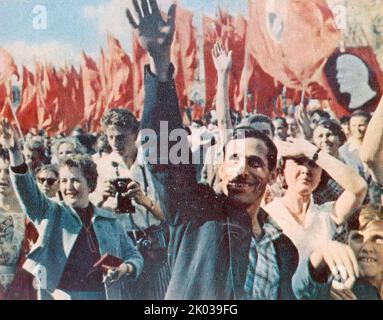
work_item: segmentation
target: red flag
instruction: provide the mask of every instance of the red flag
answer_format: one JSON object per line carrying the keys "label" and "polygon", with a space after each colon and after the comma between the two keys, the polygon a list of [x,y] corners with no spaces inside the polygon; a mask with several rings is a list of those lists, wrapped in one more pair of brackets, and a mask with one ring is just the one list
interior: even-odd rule
{"label": "red flag", "polygon": [[195,79],[195,75],[198,63],[197,32],[193,25],[193,12],[185,9],[180,6],[177,6],[174,41],[172,47],[172,61],[175,66],[175,73],[176,75],[175,80],[180,104],[181,108],[185,108],[188,104],[188,92],[193,86]]}
{"label": "red flag", "polygon": [[73,66],[70,68],[66,67],[65,69],[61,69],[57,74],[59,81],[60,79],[59,103],[59,107],[58,114],[55,115],[55,123],[58,123],[58,132],[64,132],[68,134],[73,130],[75,126],[79,124],[83,118],[84,112],[83,101],[83,97],[80,86],[79,75]]}
{"label": "red flag", "polygon": [[206,105],[209,110],[215,98],[216,90],[217,76],[213,60],[211,56],[211,51],[216,41],[221,41],[226,50],[232,50],[233,64],[229,79],[229,92],[230,106],[235,108],[237,111],[241,111],[243,107],[243,95],[241,92],[241,80],[244,69],[245,53],[245,43],[247,27],[247,23],[243,16],[234,17],[220,9],[217,21],[205,16],[203,18],[204,44],[205,77],[206,87]]}
{"label": "red flag", "polygon": [[133,80],[132,63],[128,55],[124,51],[119,41],[108,34],[108,42],[110,54],[109,68],[111,84],[111,89],[109,92],[107,107],[112,108],[120,107],[127,108],[133,111]]}
{"label": "red flag", "polygon": [[14,118],[12,112],[13,103],[12,98],[12,87],[11,78],[14,74],[19,80],[19,76],[16,64],[12,56],[4,49],[0,47],[0,115],[8,119],[8,121],[13,122]]}
{"label": "red flag", "polygon": [[89,132],[93,132],[99,127],[102,116],[105,109],[106,104],[106,100],[102,93],[102,89],[100,76],[98,68],[95,61],[90,57],[87,56],[83,50],[81,58],[82,58],[82,79],[84,94],[84,123],[88,128]]}
{"label": "red flag", "polygon": [[12,56],[4,49],[0,47],[0,83],[4,82],[8,80],[14,75],[16,76],[19,81],[19,76],[16,64]]}
{"label": "red flag", "polygon": [[48,134],[52,135],[58,131],[58,122],[56,118],[59,113],[59,93],[61,88],[59,80],[57,76],[56,71],[53,66],[45,62],[42,68],[42,81],[38,81],[36,80],[35,84],[37,87],[38,104],[41,111],[44,110],[43,122],[40,128],[44,128]]}
{"label": "red flag", "polygon": [[337,51],[331,56],[323,70],[322,77],[318,84],[327,89],[330,105],[337,117],[341,117],[349,114],[357,110],[361,110],[371,112],[375,110],[383,94],[383,73],[380,67],[373,49],[370,47],[357,47],[353,48],[346,48],[344,53]]}
{"label": "red flag", "polygon": [[15,123],[12,111],[13,104],[13,100],[12,91],[11,81],[6,81],[0,85],[0,118],[6,118],[9,122],[13,124]]}
{"label": "red flag", "polygon": [[16,113],[22,129],[24,133],[27,133],[30,129],[34,128],[38,128],[37,98],[36,93],[36,88],[34,82],[34,75],[23,65],[23,81],[21,95],[21,101]]}
{"label": "red flag", "polygon": [[[247,64],[244,68],[245,69],[242,74],[240,86],[240,93],[237,99],[239,105],[242,106],[246,97],[247,101],[247,112],[255,112],[264,114],[269,116],[273,116],[276,99],[282,90],[282,86],[275,81],[269,74],[265,73],[256,60],[254,56],[248,53]],[[251,38],[252,34],[249,32],[247,39]]]}
{"label": "red flag", "polygon": [[250,50],[257,60],[263,70],[288,87],[301,89],[313,81],[320,72],[324,62],[336,48],[340,37],[340,32],[336,28],[333,16],[325,0],[249,0],[249,28],[252,34],[250,46]]}

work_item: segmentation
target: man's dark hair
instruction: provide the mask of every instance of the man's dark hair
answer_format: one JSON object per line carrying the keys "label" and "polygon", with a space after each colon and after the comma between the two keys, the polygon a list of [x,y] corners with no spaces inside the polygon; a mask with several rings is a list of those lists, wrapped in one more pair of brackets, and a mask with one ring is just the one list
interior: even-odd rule
{"label": "man's dark hair", "polygon": [[239,123],[238,128],[253,127],[251,126],[255,123],[265,123],[269,124],[271,128],[271,132],[274,137],[275,133],[275,127],[272,120],[268,117],[268,116],[260,114],[255,114],[257,115],[251,115],[250,117],[244,118],[240,124]]}
{"label": "man's dark hair", "polygon": [[310,113],[310,118],[314,116],[315,114],[319,114],[317,115],[322,119],[330,119],[331,117],[329,113],[325,111],[318,109],[319,110],[315,110],[311,112]]}
{"label": "man's dark hair", "polygon": [[251,127],[240,127],[233,130],[232,134],[230,134],[226,143],[223,149],[224,155],[225,153],[227,144],[233,140],[249,138],[254,138],[262,141],[266,146],[268,150],[267,156],[268,168],[271,171],[275,169],[277,164],[277,155],[278,151],[274,143],[268,136],[261,132],[256,130]]}
{"label": "man's dark hair", "polygon": [[317,127],[321,127],[325,128],[329,130],[335,135],[338,137],[342,146],[347,140],[346,136],[344,133],[341,126],[336,122],[334,120],[328,119],[324,119],[320,121],[319,122],[317,126]]}
{"label": "man's dark hair", "polygon": [[285,118],[283,117],[277,116],[279,117],[275,117],[274,120],[275,121],[279,120],[282,121],[282,122],[284,126],[285,127],[289,126],[288,125]]}
{"label": "man's dark hair", "polygon": [[356,111],[352,113],[350,117],[350,121],[353,118],[360,117],[364,117],[368,123],[371,119],[371,115],[368,113],[364,111]]}
{"label": "man's dark hair", "polygon": [[340,121],[340,124],[349,124],[350,118],[350,116],[348,115],[341,117],[339,121]]}
{"label": "man's dark hair", "polygon": [[133,114],[133,113],[126,109],[109,109],[104,115],[102,119],[102,126],[105,130],[109,125],[125,128],[128,132],[128,130],[134,133],[137,133],[139,128],[139,123]]}

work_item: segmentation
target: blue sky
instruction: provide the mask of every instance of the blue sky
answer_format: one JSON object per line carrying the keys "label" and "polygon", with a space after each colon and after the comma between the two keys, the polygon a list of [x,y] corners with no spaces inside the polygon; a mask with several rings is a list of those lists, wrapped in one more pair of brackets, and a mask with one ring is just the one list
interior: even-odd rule
{"label": "blue sky", "polygon": [[[80,50],[82,49],[97,58],[100,46],[105,46],[107,32],[111,33],[122,41],[124,48],[129,52],[131,51],[130,38],[131,31],[124,15],[124,11],[130,0],[0,0],[0,44],[11,52],[19,65],[24,64],[31,67],[35,57],[47,60],[56,65],[62,65],[66,62],[78,64]],[[198,0],[179,0],[184,7],[192,10],[196,13],[195,24],[200,25],[202,13],[213,16],[218,5],[228,10],[231,14],[246,13],[247,0],[212,0],[208,1]],[[33,22],[36,15],[32,11],[36,5],[42,5],[46,8],[47,16],[47,28],[43,30],[36,30],[33,26]],[[165,11],[173,0],[160,0],[160,5]]]}

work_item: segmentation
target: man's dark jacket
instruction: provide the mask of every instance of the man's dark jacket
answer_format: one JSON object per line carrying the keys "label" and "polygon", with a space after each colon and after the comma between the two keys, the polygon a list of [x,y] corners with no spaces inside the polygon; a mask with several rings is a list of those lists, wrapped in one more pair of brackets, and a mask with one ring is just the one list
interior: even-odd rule
{"label": "man's dark jacket", "polygon": [[[215,300],[242,299],[248,263],[249,250],[252,233],[252,226],[249,216],[242,210],[230,204],[225,196],[216,194],[210,187],[197,184],[193,165],[189,164],[171,165],[166,164],[167,151],[161,153],[159,148],[166,147],[160,137],[160,121],[167,121],[169,132],[173,130],[183,128],[174,81],[158,82],[147,66],[145,74],[145,102],[141,125],[141,129],[151,129],[158,140],[158,164],[149,164],[148,167],[160,196],[162,209],[166,216],[170,229],[169,258],[171,266],[172,276],[165,299],[200,300],[211,299]],[[279,264],[280,276],[279,299],[295,299],[292,288],[292,277],[298,265],[298,253],[291,241],[286,236],[282,235],[274,242]],[[150,131],[141,131],[144,154],[149,157],[148,145],[154,146],[145,137],[150,136]],[[168,140],[167,133],[162,133],[162,139]],[[176,141],[169,145],[169,150],[175,147]],[[188,151],[187,141],[181,146]],[[169,70],[170,79],[174,70]]]}

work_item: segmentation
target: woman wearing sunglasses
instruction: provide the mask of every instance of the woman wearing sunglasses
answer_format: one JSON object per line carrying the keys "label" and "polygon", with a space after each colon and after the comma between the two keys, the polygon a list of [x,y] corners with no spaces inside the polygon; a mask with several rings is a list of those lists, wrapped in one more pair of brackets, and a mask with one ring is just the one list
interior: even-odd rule
{"label": "woman wearing sunglasses", "polygon": [[59,171],[58,166],[54,165],[44,165],[37,171],[36,176],[36,180],[39,188],[49,199],[58,201],[62,201],[62,195],[60,198],[59,183]]}
{"label": "woman wearing sunglasses", "polygon": [[[349,166],[305,140],[295,140],[291,142],[278,142],[278,150],[282,158],[280,165],[280,174],[286,189],[285,195],[281,198],[276,198],[264,208],[277,223],[286,235],[290,238],[297,248],[300,256],[300,260],[307,258],[315,250],[321,247],[323,243],[332,239],[338,226],[344,224],[352,212],[361,206],[365,197],[367,187],[365,181]],[[336,201],[317,205],[312,201],[312,195],[320,183],[323,170],[345,190]]]}

